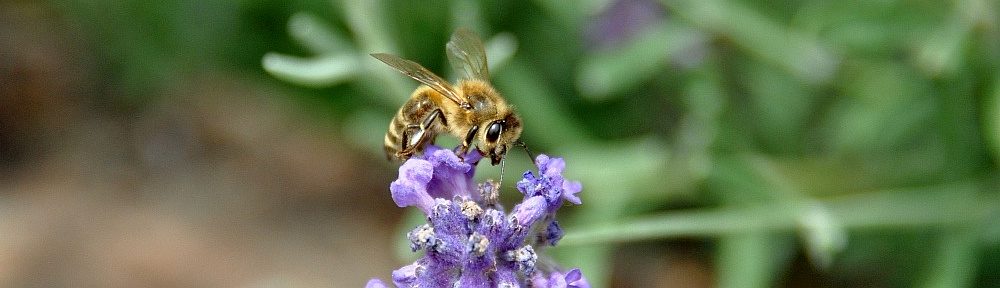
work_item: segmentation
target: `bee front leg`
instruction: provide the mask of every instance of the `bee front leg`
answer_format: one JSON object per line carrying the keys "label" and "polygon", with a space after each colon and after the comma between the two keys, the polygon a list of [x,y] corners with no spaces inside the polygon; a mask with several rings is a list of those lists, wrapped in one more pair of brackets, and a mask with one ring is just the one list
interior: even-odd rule
{"label": "bee front leg", "polygon": [[466,154],[471,146],[471,144],[474,140],[479,127],[474,125],[467,133],[462,143],[457,152],[457,154],[461,159]]}

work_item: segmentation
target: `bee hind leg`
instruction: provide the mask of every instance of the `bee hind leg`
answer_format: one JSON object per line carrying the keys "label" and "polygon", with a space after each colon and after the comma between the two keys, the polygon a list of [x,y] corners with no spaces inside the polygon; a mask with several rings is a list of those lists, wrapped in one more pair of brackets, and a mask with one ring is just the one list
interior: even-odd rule
{"label": "bee hind leg", "polygon": [[418,125],[408,125],[401,134],[400,148],[398,152],[397,151],[397,156],[403,156],[399,158],[403,159],[407,158],[414,153],[419,144],[423,140],[419,139],[425,134],[423,129]]}
{"label": "bee hind leg", "polygon": [[435,132],[427,133],[429,131],[434,131],[435,120],[440,119],[443,124],[444,118],[439,116],[443,113],[440,109],[435,109],[424,119],[420,125],[408,125],[404,130],[402,134],[401,148],[397,155],[404,159],[407,158],[419,150],[424,144],[430,142],[432,144]]}

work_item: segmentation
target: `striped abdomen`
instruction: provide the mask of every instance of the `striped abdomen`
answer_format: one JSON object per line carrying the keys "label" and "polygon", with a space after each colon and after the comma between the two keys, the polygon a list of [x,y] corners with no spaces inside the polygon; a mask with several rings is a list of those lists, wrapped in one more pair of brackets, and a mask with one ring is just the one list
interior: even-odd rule
{"label": "striped abdomen", "polygon": [[[430,93],[436,93],[429,88],[422,86],[417,89],[406,103],[400,108],[390,124],[384,139],[385,150],[387,158],[392,159],[406,160],[413,154],[421,151],[425,143],[432,143],[438,132],[442,130],[441,119],[440,119],[426,131],[419,130],[419,126],[432,112],[438,108],[434,102],[430,100]],[[424,136],[424,143],[417,142]],[[415,145],[415,147],[404,150],[404,149]]]}

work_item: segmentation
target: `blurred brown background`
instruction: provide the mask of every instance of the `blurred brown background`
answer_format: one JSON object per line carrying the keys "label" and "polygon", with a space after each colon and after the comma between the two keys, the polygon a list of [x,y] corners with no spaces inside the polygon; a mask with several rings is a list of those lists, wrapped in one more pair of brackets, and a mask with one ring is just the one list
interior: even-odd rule
{"label": "blurred brown background", "polygon": [[119,79],[131,77],[113,69],[117,51],[99,51],[101,39],[87,38],[92,30],[51,6],[32,2],[0,3],[0,133],[0,287],[328,287],[343,280],[359,285],[372,276],[386,274],[398,265],[391,255],[390,234],[401,213],[383,194],[395,173],[385,165],[346,149],[336,128],[302,114],[281,90],[257,83],[255,78],[218,67],[161,76],[163,89],[144,91],[143,99],[132,101]]}

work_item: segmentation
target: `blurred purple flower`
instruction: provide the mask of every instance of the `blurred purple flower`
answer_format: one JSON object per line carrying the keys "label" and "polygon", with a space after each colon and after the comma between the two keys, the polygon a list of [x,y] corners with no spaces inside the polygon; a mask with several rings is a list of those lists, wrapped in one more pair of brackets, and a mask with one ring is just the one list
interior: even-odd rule
{"label": "blurred purple flower", "polygon": [[609,4],[606,9],[591,21],[586,28],[585,33],[589,46],[599,49],[604,49],[615,46],[632,37],[643,29],[666,17],[666,9],[658,2],[651,0],[616,0]]}
{"label": "blurred purple flower", "polygon": [[[582,200],[576,195],[582,190],[579,182],[565,180],[562,175],[566,163],[561,159],[540,155],[535,160],[539,173],[526,172],[523,179],[517,183],[518,188],[526,197],[507,213],[502,206],[487,199],[495,199],[498,187],[489,182],[477,186],[473,179],[475,166],[482,157],[473,152],[458,158],[452,151],[431,145],[423,155],[411,158],[399,168],[399,178],[389,186],[393,199],[399,207],[416,206],[427,215],[428,222],[413,229],[407,235],[412,250],[425,250],[424,256],[415,262],[392,272],[393,283],[398,287],[519,287],[539,283],[546,285],[536,287],[590,287],[577,268],[563,274],[554,267],[536,267],[539,255],[535,252],[540,246],[553,245],[562,237],[562,231],[555,219],[555,214],[563,200],[579,205]],[[387,287],[382,281],[373,278],[366,287]]]}

